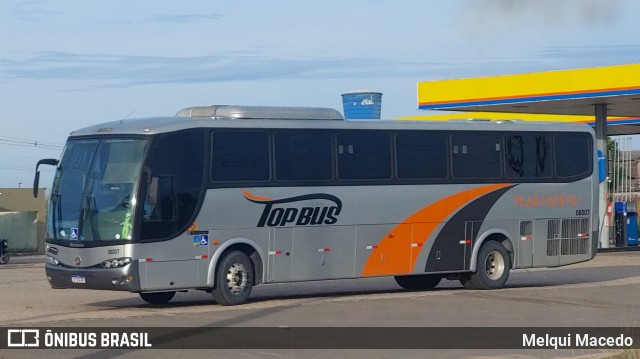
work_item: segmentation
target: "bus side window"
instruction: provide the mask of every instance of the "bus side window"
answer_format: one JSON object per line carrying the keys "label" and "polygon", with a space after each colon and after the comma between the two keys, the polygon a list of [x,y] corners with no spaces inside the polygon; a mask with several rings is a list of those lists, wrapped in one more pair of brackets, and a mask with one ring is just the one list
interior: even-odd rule
{"label": "bus side window", "polygon": [[592,162],[593,158],[591,138],[588,134],[557,134],[554,139],[555,159],[555,165],[556,175],[560,178],[569,178],[581,176],[587,176],[592,170]]}
{"label": "bus side window", "polygon": [[242,182],[265,182],[270,180],[270,164],[269,149],[270,145],[269,134],[265,132],[241,131],[227,131],[221,130],[212,133],[212,154],[211,177],[214,181],[225,182],[233,181]]}
{"label": "bus side window", "polygon": [[501,135],[494,133],[473,132],[475,133],[456,133],[451,135],[453,156],[452,165],[452,173],[455,178],[496,179],[501,177]]}
{"label": "bus side window", "polygon": [[332,135],[328,132],[318,132],[320,131],[306,132],[299,131],[291,132],[275,133],[275,160],[276,176],[278,180],[293,181],[298,180],[309,181],[314,180],[318,181],[325,180],[331,180],[333,176],[332,169]]}
{"label": "bus side window", "polygon": [[396,152],[397,174],[400,179],[442,179],[446,178],[448,173],[447,160],[447,133],[442,133],[421,131],[423,132],[408,132],[396,134]]}
{"label": "bus side window", "polygon": [[142,230],[144,239],[161,238],[173,233],[177,230],[176,211],[174,199],[174,179],[171,177],[152,177],[147,189],[147,193],[143,211],[143,223]]}
{"label": "bus side window", "polygon": [[506,161],[506,176],[509,178],[527,179],[544,178],[548,178],[552,176],[552,168],[551,143],[550,136],[540,134],[528,135],[521,135],[520,134],[506,136],[506,149],[505,153]]}
{"label": "bus side window", "polygon": [[159,181],[158,188],[158,193],[159,205],[161,212],[160,219],[163,221],[176,221],[174,199],[174,184],[173,178],[169,177],[161,177]]}
{"label": "bus side window", "polygon": [[152,177],[148,187],[147,196],[144,207],[144,217],[145,221],[175,221],[174,193],[173,178],[169,177]]}
{"label": "bus side window", "polygon": [[337,135],[338,169],[338,175],[340,179],[355,180],[379,180],[391,178],[391,149],[390,134],[385,132],[379,132],[372,131],[368,132],[350,132],[340,133]]}
{"label": "bus side window", "polygon": [[147,164],[148,168],[146,172],[148,176],[152,176],[148,181],[147,193],[144,198],[145,206],[142,211],[142,217],[141,236],[142,240],[157,240],[173,238],[178,235],[187,228],[193,220],[199,199],[202,194],[204,173],[204,146],[205,132],[200,129],[190,129],[172,133],[159,135],[154,141]]}

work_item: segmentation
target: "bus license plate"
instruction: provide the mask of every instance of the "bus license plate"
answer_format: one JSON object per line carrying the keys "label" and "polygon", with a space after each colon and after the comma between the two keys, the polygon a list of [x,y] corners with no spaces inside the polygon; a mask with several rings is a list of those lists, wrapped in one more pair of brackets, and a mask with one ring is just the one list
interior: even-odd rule
{"label": "bus license plate", "polygon": [[73,283],[80,284],[86,284],[86,280],[85,276],[72,276],[71,278]]}

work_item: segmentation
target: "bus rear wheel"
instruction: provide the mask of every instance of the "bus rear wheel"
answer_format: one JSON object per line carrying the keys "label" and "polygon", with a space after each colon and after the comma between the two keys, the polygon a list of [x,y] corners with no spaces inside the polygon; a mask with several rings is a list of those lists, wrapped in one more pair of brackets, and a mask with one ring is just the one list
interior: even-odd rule
{"label": "bus rear wheel", "polygon": [[460,278],[461,283],[468,289],[493,289],[502,288],[506,282],[508,278],[511,264],[509,254],[503,245],[496,241],[490,241],[482,245],[479,252],[476,272],[465,274]]}
{"label": "bus rear wheel", "polygon": [[408,275],[406,276],[396,276],[394,277],[396,281],[402,288],[412,290],[431,289],[437,286],[440,282],[442,278],[440,275]]}
{"label": "bus rear wheel", "polygon": [[212,292],[212,296],[218,304],[228,306],[241,304],[247,301],[250,295],[254,281],[254,275],[253,266],[250,260],[244,252],[238,251],[233,251],[224,255],[220,260],[216,274],[215,287]]}
{"label": "bus rear wheel", "polygon": [[170,301],[174,296],[176,292],[174,291],[170,291],[166,292],[161,292],[143,293],[139,293],[140,297],[146,302],[152,304],[164,304]]}

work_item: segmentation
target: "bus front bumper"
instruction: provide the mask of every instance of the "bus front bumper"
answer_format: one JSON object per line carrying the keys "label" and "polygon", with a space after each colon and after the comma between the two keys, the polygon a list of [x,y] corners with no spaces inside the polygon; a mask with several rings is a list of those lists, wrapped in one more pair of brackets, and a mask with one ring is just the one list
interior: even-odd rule
{"label": "bus front bumper", "polygon": [[61,289],[65,288],[86,289],[111,290],[138,292],[140,291],[140,282],[138,264],[136,261],[119,268],[73,268],[45,263],[45,270],[47,278],[52,288]]}

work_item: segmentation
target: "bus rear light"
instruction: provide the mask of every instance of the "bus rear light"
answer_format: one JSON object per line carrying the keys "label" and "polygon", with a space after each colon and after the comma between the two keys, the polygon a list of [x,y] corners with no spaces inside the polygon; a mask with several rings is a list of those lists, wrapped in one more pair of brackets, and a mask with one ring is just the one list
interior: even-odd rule
{"label": "bus rear light", "polygon": [[105,268],[116,268],[124,266],[132,262],[131,258],[125,257],[127,258],[120,258],[112,259],[102,262],[101,265]]}

